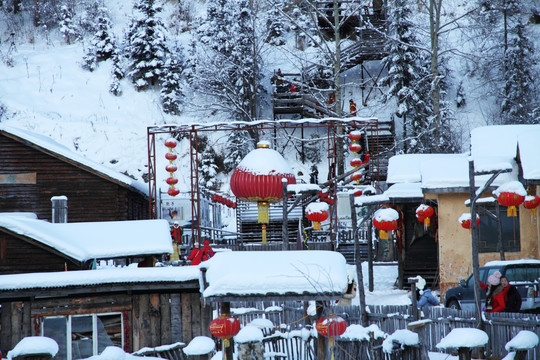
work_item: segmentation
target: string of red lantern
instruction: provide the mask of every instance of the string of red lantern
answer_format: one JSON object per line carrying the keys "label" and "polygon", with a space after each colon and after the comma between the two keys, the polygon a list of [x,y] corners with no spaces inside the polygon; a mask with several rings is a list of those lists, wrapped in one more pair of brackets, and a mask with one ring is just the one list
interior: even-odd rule
{"label": "string of red lantern", "polygon": [[226,353],[225,349],[230,346],[229,339],[236,335],[240,330],[240,322],[234,317],[228,315],[222,314],[221,316],[213,320],[209,325],[209,329],[211,334],[221,339],[222,340],[224,359],[226,359]]}
{"label": "string of red lantern", "polygon": [[[361,145],[356,143],[362,138],[362,133],[359,131],[352,131],[347,135],[352,142],[349,147],[349,148],[353,153],[355,157],[350,161],[351,167],[352,165],[357,172],[359,168],[363,163],[362,160],[356,157],[357,153],[361,151],[362,149]],[[362,174],[356,174],[351,175],[351,181],[356,181],[357,186],[360,182],[361,177],[362,179]]]}
{"label": "string of red lantern", "polygon": [[174,187],[178,183],[178,179],[174,177],[174,172],[176,172],[178,168],[174,165],[174,161],[177,159],[177,155],[173,153],[173,149],[177,146],[177,142],[173,137],[165,141],[165,145],[168,149],[168,151],[165,155],[165,157],[170,163],[164,168],[168,171],[170,175],[166,180],[166,183],[170,186],[167,193],[171,196],[176,196],[181,192]]}
{"label": "string of red lantern", "polygon": [[213,194],[212,199],[212,201],[216,203],[220,203],[226,206],[234,209],[237,207],[237,203],[218,194]]}

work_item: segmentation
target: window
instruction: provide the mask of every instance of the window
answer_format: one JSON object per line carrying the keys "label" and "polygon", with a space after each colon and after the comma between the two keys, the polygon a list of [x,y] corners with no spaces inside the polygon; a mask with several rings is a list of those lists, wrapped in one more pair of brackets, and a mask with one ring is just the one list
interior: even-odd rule
{"label": "window", "polygon": [[59,351],[55,359],[62,360],[71,360],[82,359],[101,354],[107,346],[115,346],[123,348],[123,323],[121,314],[117,313],[109,314],[75,315],[52,317],[46,317],[42,324],[42,335],[53,339],[59,344]]}
{"label": "window", "polygon": [[[496,214],[495,206],[486,206],[484,209],[480,208],[479,213],[481,217],[479,235],[479,252],[497,252],[498,230],[497,220],[486,214],[486,210],[492,214]],[[501,218],[503,249],[506,252],[520,252],[520,247],[519,215],[518,217],[507,217],[506,208],[501,206],[500,216]]]}

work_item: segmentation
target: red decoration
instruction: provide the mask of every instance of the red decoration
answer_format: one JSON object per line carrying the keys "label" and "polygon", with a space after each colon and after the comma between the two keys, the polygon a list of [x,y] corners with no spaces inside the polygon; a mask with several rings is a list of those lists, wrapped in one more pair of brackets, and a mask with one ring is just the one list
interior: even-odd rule
{"label": "red decoration", "polygon": [[355,197],[362,196],[363,192],[362,190],[356,190],[353,194]]}
{"label": "red decoration", "polygon": [[316,323],[316,329],[319,334],[326,337],[331,338],[342,335],[347,329],[347,323],[342,317],[331,314],[327,317],[321,317]]}
{"label": "red decoration", "polygon": [[354,158],[350,161],[350,165],[356,168],[357,167],[361,166],[363,163],[361,159],[359,158]]}
{"label": "red decoration", "polygon": [[[471,229],[471,219],[469,215],[469,217],[465,217],[463,215],[460,219],[461,226],[465,229]],[[480,224],[480,219],[477,215],[476,224],[478,227]]]}
{"label": "red decoration", "polygon": [[223,340],[223,352],[225,355],[225,348],[229,347],[230,344],[229,339],[236,335],[240,330],[240,322],[236,318],[224,314],[210,322],[209,326],[209,330],[212,335]]}
{"label": "red decoration", "polygon": [[168,194],[171,196],[175,196],[179,194],[180,192],[179,190],[172,187],[168,189]]}
{"label": "red decoration", "polygon": [[362,133],[355,131],[352,132],[348,134],[348,138],[354,142],[360,140],[362,137]]}
{"label": "red decoration", "polygon": [[388,235],[387,233],[392,231],[396,229],[398,224],[397,221],[399,219],[399,215],[397,211],[393,209],[389,208],[382,208],[377,211],[374,215],[372,222],[376,229],[380,230],[380,236],[379,234],[380,239],[388,239]]}
{"label": "red decoration", "polygon": [[177,166],[168,164],[165,168],[166,171],[172,173],[177,171]]}
{"label": "red decoration", "polygon": [[434,213],[434,209],[430,206],[429,205],[421,204],[416,210],[416,216],[418,220],[424,224],[424,227],[427,231],[427,229],[430,225],[430,220]]}
{"label": "red decoration", "polygon": [[174,185],[178,183],[178,179],[173,177],[170,177],[166,179],[167,184],[172,185]]}
{"label": "red decoration", "polygon": [[165,154],[165,158],[170,161],[176,160],[177,159],[177,155],[172,153],[169,153],[169,152]]}
{"label": "red decoration", "polygon": [[353,181],[359,181],[361,178],[362,180],[363,174],[355,173],[350,176],[350,179]]}
{"label": "red decoration", "polygon": [[177,145],[177,144],[176,140],[172,139],[168,139],[165,143],[165,147],[166,146],[171,149],[176,147]]}
{"label": "red decoration", "polygon": [[536,195],[532,196],[528,196],[526,197],[524,203],[523,201],[523,206],[527,209],[531,210],[532,214],[535,215],[537,210],[537,207],[540,206],[540,197]]}
{"label": "red decoration", "polygon": [[328,218],[329,215],[327,211],[323,210],[319,210],[317,211],[310,212],[309,210],[306,214],[306,216],[309,220],[313,222],[313,226],[314,230],[321,230],[321,225],[320,223],[324,221]]}
{"label": "red decoration", "polygon": [[362,149],[361,145],[354,143],[349,145],[349,150],[354,153],[360,152]]}
{"label": "red decoration", "polygon": [[497,199],[500,205],[508,207],[507,212],[507,217],[513,217],[517,216],[517,212],[516,207],[523,203],[525,196],[520,195],[514,192],[500,192]]}

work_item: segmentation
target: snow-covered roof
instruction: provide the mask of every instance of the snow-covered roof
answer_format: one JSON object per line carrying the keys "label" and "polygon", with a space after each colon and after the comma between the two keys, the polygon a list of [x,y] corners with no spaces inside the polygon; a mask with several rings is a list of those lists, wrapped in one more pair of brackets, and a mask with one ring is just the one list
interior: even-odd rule
{"label": "snow-covered roof", "polygon": [[105,166],[92,161],[71,150],[48,137],[30,132],[27,130],[5,125],[0,125],[0,131],[9,137],[21,139],[32,147],[37,148],[44,152],[59,158],[65,159],[79,167],[91,171],[108,180],[133,189],[147,196],[149,192],[149,186],[143,182],[135,180],[121,173],[115,171]]}
{"label": "snow-covered roof", "polygon": [[[519,171],[516,159],[519,151],[523,176],[525,180],[540,180],[540,148],[537,144],[537,140],[540,136],[540,125],[502,125],[500,126],[488,126],[476,128],[471,131],[471,155],[463,154],[405,154],[393,156],[389,160],[387,182],[391,184],[410,183],[418,183],[425,192],[431,189],[467,188],[469,184],[469,160],[473,159],[476,172],[491,172],[495,170],[512,170],[509,172],[500,174],[493,182],[493,186],[498,186],[511,181],[516,181]],[[482,186],[492,175],[475,176],[475,186]]]}
{"label": "snow-covered roof", "polygon": [[166,220],[147,220],[125,221],[66,223],[52,223],[42,220],[38,220],[34,214],[22,213],[0,213],[0,227],[5,229],[15,234],[21,235],[39,242],[52,248],[72,258],[81,262],[92,259],[99,259],[129,256],[172,253],[172,247],[169,224]]}
{"label": "snow-covered roof", "polygon": [[200,272],[198,266],[186,266],[178,267],[145,267],[141,268],[135,267],[109,268],[94,270],[69,271],[36,273],[4,275],[0,275],[0,293],[4,291],[31,289],[41,289],[76,286],[87,286],[109,284],[132,283],[167,282],[171,282],[180,283],[189,281],[198,280],[200,276]]}
{"label": "snow-covered roof", "polygon": [[268,251],[228,252],[218,253],[208,261],[201,264],[201,268],[206,268],[206,284],[203,293],[204,298],[220,297],[277,296],[305,296],[310,297],[314,300],[324,298],[340,298],[348,283],[346,261],[341,253],[330,251],[314,251]]}

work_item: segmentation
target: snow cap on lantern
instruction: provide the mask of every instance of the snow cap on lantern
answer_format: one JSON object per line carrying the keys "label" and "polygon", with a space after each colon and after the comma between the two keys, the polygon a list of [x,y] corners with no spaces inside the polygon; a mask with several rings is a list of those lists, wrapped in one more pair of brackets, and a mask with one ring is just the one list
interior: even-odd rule
{"label": "snow cap on lantern", "polygon": [[434,213],[434,209],[430,206],[425,204],[422,204],[417,207],[416,212],[416,216],[418,220],[424,224],[424,228],[427,229],[430,225],[430,220]]}
{"label": "snow cap on lantern", "polygon": [[396,229],[397,227],[397,222],[399,218],[399,213],[395,210],[391,208],[381,208],[374,213],[373,220],[373,224],[380,232],[379,238],[384,239],[388,239],[387,233]]}
{"label": "snow cap on lantern", "polygon": [[[468,229],[470,230],[472,226],[471,225],[471,214],[469,213],[463,213],[458,220],[463,228]],[[477,214],[476,216],[476,221],[477,227],[480,223],[480,218]]]}
{"label": "snow cap on lantern", "polygon": [[311,202],[306,208],[306,216],[309,220],[313,222],[313,230],[321,230],[321,222],[326,220],[329,216],[328,211],[329,207],[327,203],[323,202]]}
{"label": "snow cap on lantern", "polygon": [[[253,150],[245,156],[234,171],[231,177],[230,184],[231,191],[237,198],[248,201],[257,202],[258,206],[258,222],[264,224],[269,223],[269,203],[281,201],[282,197],[283,187],[282,179],[285,178],[288,184],[296,184],[296,180],[291,168],[282,156],[276,151],[269,148],[269,142],[262,141],[257,144],[257,149]],[[265,234],[263,229],[263,242],[265,242]]]}
{"label": "snow cap on lantern", "polygon": [[528,195],[527,197],[526,195],[524,202],[523,201],[523,206],[527,209],[531,210],[532,214],[535,215],[537,210],[537,208],[540,204],[540,197],[536,195],[530,196],[532,195]]}
{"label": "snow cap on lantern", "polygon": [[493,193],[497,198],[500,205],[508,207],[507,212],[507,217],[513,217],[517,216],[517,212],[516,207],[523,203],[527,194],[527,193],[521,182],[517,181],[512,181],[499,186]]}

